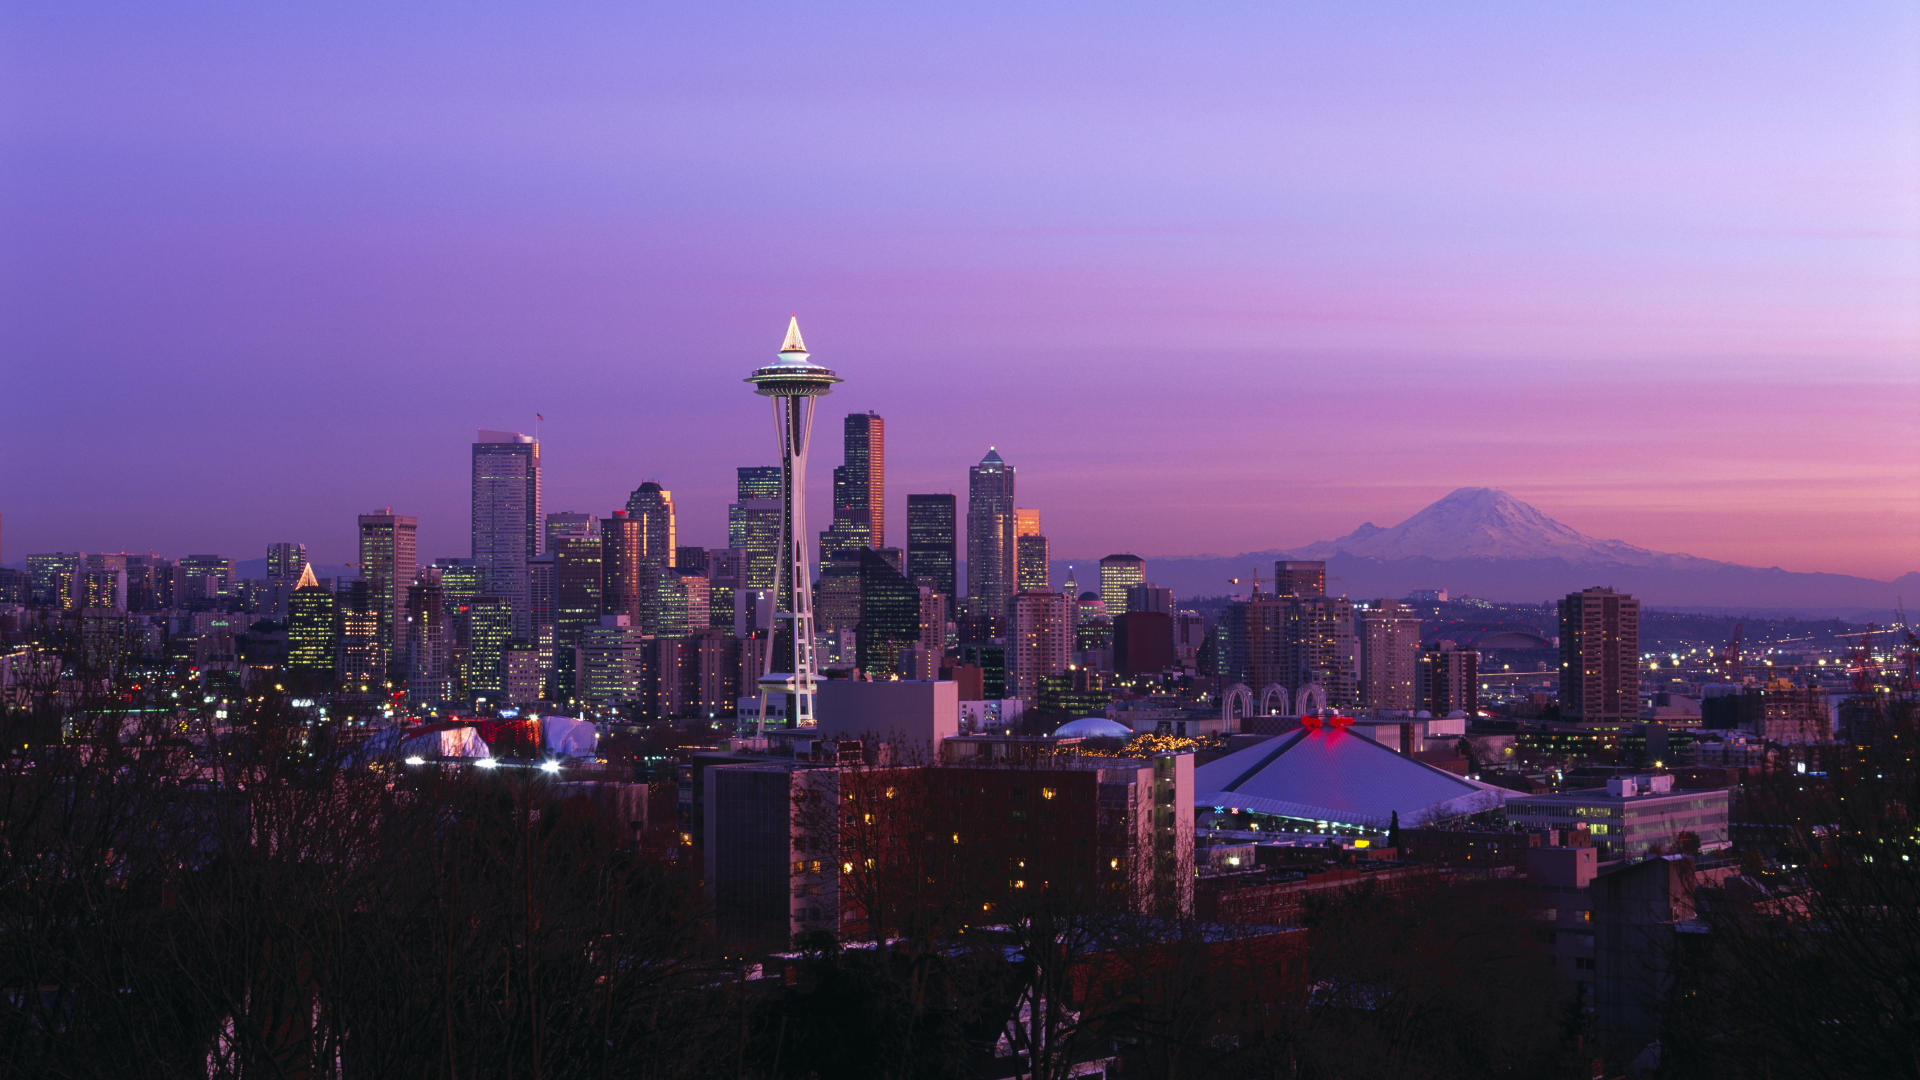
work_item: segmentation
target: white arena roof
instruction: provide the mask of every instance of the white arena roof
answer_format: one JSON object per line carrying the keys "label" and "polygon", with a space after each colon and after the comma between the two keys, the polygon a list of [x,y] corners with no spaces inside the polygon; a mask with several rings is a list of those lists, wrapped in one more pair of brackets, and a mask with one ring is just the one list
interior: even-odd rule
{"label": "white arena roof", "polygon": [[1388,828],[1396,811],[1403,826],[1426,824],[1497,808],[1516,793],[1450,773],[1407,757],[1367,737],[1341,727],[1314,726],[1271,738],[1198,767],[1195,771],[1195,804],[1204,808],[1218,807],[1291,818],[1381,829]]}

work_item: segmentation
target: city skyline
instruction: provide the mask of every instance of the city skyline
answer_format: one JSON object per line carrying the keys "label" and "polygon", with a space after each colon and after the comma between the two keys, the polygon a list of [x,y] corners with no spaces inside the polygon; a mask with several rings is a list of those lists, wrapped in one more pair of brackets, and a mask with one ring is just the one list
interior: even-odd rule
{"label": "city skyline", "polygon": [[[987,27],[924,13],[767,15],[395,17],[384,35],[351,34],[349,15],[10,13],[0,40],[1,148],[34,167],[0,174],[0,283],[18,300],[0,320],[0,346],[19,359],[7,422],[31,465],[0,478],[9,566],[36,550],[262,553],[272,541],[300,540],[322,564],[350,561],[353,516],[384,505],[418,519],[423,558],[460,553],[472,429],[541,430],[548,508],[603,513],[648,478],[674,491],[688,544],[720,544],[735,466],[767,463],[760,415],[732,384],[779,316],[798,309],[852,382],[835,404],[889,420],[887,534],[903,537],[905,494],[963,491],[965,467],[997,444],[1061,557],[1284,550],[1403,518],[1456,486],[1500,486],[1590,534],[1732,562],[1888,578],[1913,570],[1919,520],[1920,152],[1913,9],[1890,4],[1838,13],[1759,8],[1738,23],[1664,9],[1275,12],[1179,20],[1120,9],[1095,28],[1035,12]],[[768,260],[787,248],[807,253],[803,277]],[[632,425],[633,401],[660,402],[660,423]],[[828,506],[831,477],[816,469],[809,498]],[[1171,393],[1141,390],[1171,370]]]}

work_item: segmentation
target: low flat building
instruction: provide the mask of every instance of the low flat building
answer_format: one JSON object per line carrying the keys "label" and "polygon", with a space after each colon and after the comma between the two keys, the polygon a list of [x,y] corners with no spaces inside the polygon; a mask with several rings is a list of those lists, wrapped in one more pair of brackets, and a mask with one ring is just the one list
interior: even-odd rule
{"label": "low flat building", "polygon": [[1562,830],[1584,829],[1601,859],[1633,859],[1674,850],[1684,832],[1693,835],[1702,851],[1718,850],[1728,845],[1729,792],[1722,790],[1674,790],[1671,775],[1614,777],[1603,787],[1518,797],[1507,803],[1507,815],[1510,821],[1527,828]]}

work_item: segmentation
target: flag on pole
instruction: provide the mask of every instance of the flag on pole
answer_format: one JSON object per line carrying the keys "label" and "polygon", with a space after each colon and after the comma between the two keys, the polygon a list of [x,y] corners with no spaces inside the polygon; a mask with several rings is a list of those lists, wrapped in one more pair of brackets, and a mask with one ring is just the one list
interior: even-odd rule
{"label": "flag on pole", "polygon": [[536,419],[539,421],[544,421],[544,415],[542,414],[536,413]]}

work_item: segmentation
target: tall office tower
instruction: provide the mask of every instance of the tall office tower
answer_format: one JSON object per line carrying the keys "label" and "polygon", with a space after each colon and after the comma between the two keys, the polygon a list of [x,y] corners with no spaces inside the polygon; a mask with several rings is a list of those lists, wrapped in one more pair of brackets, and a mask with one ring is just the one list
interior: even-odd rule
{"label": "tall office tower", "polygon": [[299,575],[287,600],[288,668],[290,672],[304,673],[318,679],[330,681],[335,670],[336,630],[336,599],[332,591],[320,586],[309,565],[303,561]]}
{"label": "tall office tower", "polygon": [[486,591],[486,572],[472,559],[452,557],[443,557],[432,561],[431,566],[438,571],[441,589],[450,603],[458,604],[483,595],[493,595]]}
{"label": "tall office tower", "polygon": [[626,505],[627,515],[640,523],[640,559],[653,568],[675,567],[677,538],[675,514],[671,493],[655,481],[645,481],[631,493]]}
{"label": "tall office tower", "polygon": [[340,687],[350,693],[378,692],[385,677],[380,620],[366,581],[344,583],[336,593],[336,608],[339,613],[336,670]]}
{"label": "tall office tower", "polygon": [[829,637],[842,631],[856,629],[860,616],[860,548],[823,566],[813,592],[816,627],[819,633]]}
{"label": "tall office tower", "polygon": [[789,726],[813,726],[817,675],[810,574],[805,546],[806,460],[816,401],[841,380],[834,372],[810,361],[795,316],[791,321],[777,361],[754,370],[746,381],[754,384],[756,393],[773,399],[776,431],[782,454],[782,516],[780,544],[773,585],[774,603],[773,647],[769,649],[760,683],[759,717],[766,717],[769,695],[786,695]]}
{"label": "tall office tower", "polygon": [[407,632],[407,693],[410,700],[420,703],[435,704],[451,700],[454,691],[453,638],[450,615],[440,583],[440,571],[429,566],[419,571],[414,580],[405,590],[407,604],[404,626]]}
{"label": "tall office tower", "polygon": [[1026,591],[1029,571],[1027,562],[1023,561],[1020,542],[1022,538],[1041,535],[1040,510],[1028,508],[1016,508],[1014,512],[1014,559],[1009,575],[1014,584],[1013,591]]}
{"label": "tall office tower", "polygon": [[576,670],[574,675],[575,697],[580,703],[610,707],[626,706],[639,698],[646,671],[645,649],[647,642],[638,629],[630,625],[624,614],[604,615],[594,625],[587,628],[578,649]]}
{"label": "tall office tower", "polygon": [[1359,704],[1358,652],[1352,602],[1344,597],[1293,597],[1287,600],[1287,684],[1297,702],[1299,691],[1309,684],[1318,684],[1324,692],[1327,706],[1333,708],[1350,708]]}
{"label": "tall office tower", "polygon": [[877,413],[850,413],[844,420],[844,464],[835,468],[832,475],[833,505],[829,528],[820,534],[820,560],[822,565],[843,557],[854,563],[858,549],[884,547],[884,421]]}
{"label": "tall office tower", "polygon": [[586,537],[592,536],[597,537],[599,533],[599,520],[596,515],[580,512],[552,512],[545,515],[543,552],[552,552],[557,538],[565,536]]}
{"label": "tall office tower", "polygon": [[1362,613],[1360,639],[1362,679],[1361,703],[1375,710],[1412,711],[1420,708],[1420,619],[1398,602],[1387,600]]}
{"label": "tall office tower", "polygon": [[907,527],[906,572],[916,584],[932,589],[945,597],[949,612],[957,596],[957,498],[951,494],[910,494],[907,498]]}
{"label": "tall office tower", "polygon": [[644,543],[642,522],[624,510],[616,510],[602,522],[602,595],[601,614],[625,615],[631,629],[644,633],[641,616],[643,577],[647,569],[641,558]]}
{"label": "tall office tower", "polygon": [[269,618],[284,621],[288,616],[288,600],[308,562],[305,545],[297,542],[281,542],[269,545],[266,555],[266,600],[264,611]]}
{"label": "tall office tower", "polygon": [[1102,559],[1099,566],[1100,580],[1100,594],[1108,616],[1116,620],[1129,610],[1127,604],[1129,588],[1145,582],[1145,560],[1135,555],[1127,554],[1113,554]]}
{"label": "tall office tower", "polygon": [[1176,612],[1172,590],[1149,582],[1144,582],[1128,588],[1127,599],[1127,613],[1149,613],[1167,615],[1170,619]]}
{"label": "tall office tower", "polygon": [[1011,599],[1011,627],[1008,653],[1010,694],[1030,704],[1038,700],[1041,679],[1066,670],[1073,645],[1066,611],[1067,601],[1060,593],[1044,591],[1022,591]]}
{"label": "tall office tower", "polygon": [[308,565],[307,549],[304,544],[296,542],[278,542],[270,545],[267,550],[266,561],[266,580],[270,586],[283,584],[293,587],[299,587],[303,572]]}
{"label": "tall office tower", "polygon": [[639,522],[640,552],[639,617],[633,622],[647,634],[660,634],[665,615],[665,608],[672,601],[663,593],[670,592],[677,555],[677,537],[675,515],[671,493],[656,482],[646,481],[632,492],[627,504],[628,517]]}
{"label": "tall office tower", "polygon": [[967,598],[971,616],[979,622],[979,634],[990,639],[1006,632],[1008,601],[1015,587],[1015,469],[1007,464],[992,446],[981,461],[969,470],[969,498],[967,520]]}
{"label": "tall office tower", "polygon": [[589,536],[564,536],[558,538],[552,554],[554,558],[555,604],[552,671],[549,694],[555,702],[566,702],[574,698],[575,653],[587,628],[598,625],[602,611],[603,557],[600,538]]}
{"label": "tall office tower", "polygon": [[1566,596],[1559,605],[1560,667],[1560,706],[1562,718],[1589,721],[1637,720],[1640,714],[1638,629],[1639,601],[1630,595],[1597,586]]}
{"label": "tall office tower", "polygon": [[1073,603],[1075,611],[1072,617],[1076,635],[1074,648],[1079,651],[1094,651],[1111,648],[1112,620],[1098,594],[1091,590],[1083,591]]}
{"label": "tall office tower", "polygon": [[709,574],[711,569],[711,558],[709,549],[701,546],[683,546],[676,546],[674,566],[678,569],[705,575]]}
{"label": "tall office tower", "polygon": [[526,634],[531,630],[527,561],[539,554],[542,526],[540,444],[525,434],[481,429],[471,450],[471,557],[480,571],[482,594],[509,600],[516,634]]}
{"label": "tall office tower", "polygon": [[459,696],[463,701],[498,706],[506,705],[505,666],[508,643],[513,637],[513,613],[510,603],[502,598],[481,596],[454,607],[454,652],[458,659]]}
{"label": "tall office tower", "polygon": [[735,619],[737,595],[745,591],[744,580],[745,553],[731,547],[707,550],[708,565],[710,626],[744,636],[745,627],[736,628]]}
{"label": "tall office tower", "polygon": [[529,605],[530,621],[536,638],[542,628],[551,628],[554,620],[555,590],[555,561],[551,545],[542,554],[529,561]]}
{"label": "tall office tower", "polygon": [[1470,649],[1460,649],[1453,640],[1442,640],[1421,653],[1421,679],[1422,697],[1420,707],[1429,711],[1433,717],[1446,717],[1457,711],[1473,716],[1478,710],[1478,652]]}
{"label": "tall office tower", "polygon": [[859,605],[856,654],[856,664],[869,679],[884,679],[898,675],[914,677],[912,672],[902,673],[897,660],[902,649],[912,649],[921,639],[921,589],[902,573],[893,561],[877,550],[861,550],[858,555]]}
{"label": "tall office tower", "polygon": [[1281,597],[1317,597],[1326,595],[1325,561],[1283,561],[1275,561],[1274,594]]}
{"label": "tall office tower", "polygon": [[1016,561],[1016,580],[1020,591],[1051,591],[1050,560],[1050,545],[1047,537],[1036,532],[1017,536],[1015,541]]}
{"label": "tall office tower", "polygon": [[742,587],[754,590],[768,590],[772,588],[780,544],[780,528],[782,517],[781,486],[781,469],[777,466],[737,467],[736,503],[729,505],[728,520],[729,547],[742,552],[744,560]]}
{"label": "tall office tower", "polygon": [[367,583],[370,601],[380,621],[380,654],[376,657],[377,679],[383,679],[397,669],[404,669],[407,655],[406,614],[407,588],[417,572],[417,518],[393,514],[389,506],[379,512],[359,516],[359,549],[362,580]]}

